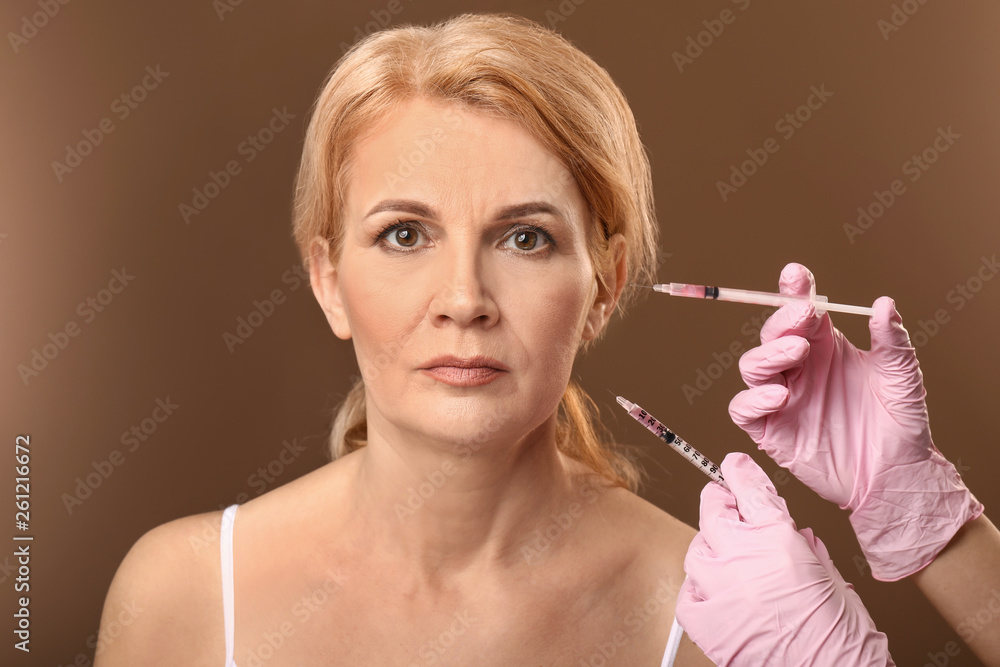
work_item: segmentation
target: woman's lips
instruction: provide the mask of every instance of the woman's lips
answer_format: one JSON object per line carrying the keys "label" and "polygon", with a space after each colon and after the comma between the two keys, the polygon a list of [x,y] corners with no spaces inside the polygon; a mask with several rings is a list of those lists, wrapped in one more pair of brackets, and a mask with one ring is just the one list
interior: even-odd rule
{"label": "woman's lips", "polygon": [[422,369],[422,372],[438,381],[457,387],[472,387],[486,384],[500,377],[505,371],[489,367],[474,367],[439,366]]}
{"label": "woman's lips", "polygon": [[499,378],[510,370],[505,365],[493,359],[485,357],[461,358],[448,356],[435,359],[424,365],[420,370],[425,374],[440,382],[457,387],[471,387],[487,384]]}

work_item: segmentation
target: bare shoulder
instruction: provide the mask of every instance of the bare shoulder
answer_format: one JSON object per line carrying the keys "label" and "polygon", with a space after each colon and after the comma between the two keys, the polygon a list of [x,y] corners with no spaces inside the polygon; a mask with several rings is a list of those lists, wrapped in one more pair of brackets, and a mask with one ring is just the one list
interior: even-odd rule
{"label": "bare shoulder", "polygon": [[[673,589],[676,594],[685,577],[683,563],[688,548],[697,533],[696,529],[679,520],[655,505],[636,495],[632,494],[633,503],[638,507],[637,511],[648,513],[649,529],[648,549],[645,555],[669,573],[670,581],[678,585]],[[709,667],[714,665],[686,634],[682,638],[675,660],[676,665],[688,667]]]}
{"label": "bare shoulder", "polygon": [[638,495],[622,488],[608,490],[606,495],[620,525],[630,538],[635,540],[641,547],[641,553],[647,554],[659,560],[668,562],[681,569],[687,549],[697,532],[695,529]]}
{"label": "bare shoulder", "polygon": [[[637,570],[655,591],[656,596],[667,594],[666,606],[670,616],[674,616],[676,597],[685,577],[683,565],[687,549],[697,533],[696,529],[679,520],[660,508],[632,492],[620,488],[610,491],[606,494],[619,524],[624,527],[621,538],[634,545],[636,556],[635,565]],[[683,635],[674,664],[687,667],[708,667],[715,664],[692,642],[689,636]]]}
{"label": "bare shoulder", "polygon": [[219,541],[222,511],[215,511],[176,519],[149,530],[131,548],[122,561],[109,588],[102,613],[95,667],[114,667],[129,665],[219,665],[225,661],[224,646]]}

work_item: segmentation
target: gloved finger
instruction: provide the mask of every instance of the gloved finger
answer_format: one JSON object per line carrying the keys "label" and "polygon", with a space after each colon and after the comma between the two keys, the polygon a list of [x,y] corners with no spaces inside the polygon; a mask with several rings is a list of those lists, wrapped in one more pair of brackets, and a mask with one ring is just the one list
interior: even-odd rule
{"label": "gloved finger", "polygon": [[701,586],[711,581],[711,564],[716,560],[717,556],[704,537],[703,533],[699,532],[691,542],[685,555],[683,567],[686,574],[685,584],[689,585],[693,590],[698,592],[698,597],[704,600],[705,594]]}
{"label": "gloved finger", "polygon": [[853,589],[852,585],[844,579],[832,560],[824,543],[813,532],[810,528],[804,528],[798,532],[801,534],[821,565],[826,569],[831,580],[841,585]]}
{"label": "gloved finger", "polygon": [[783,294],[815,297],[816,291],[815,278],[811,271],[803,265],[794,262],[786,265],[781,272],[779,279],[779,292]]}
{"label": "gloved finger", "polygon": [[873,305],[874,314],[869,321],[871,337],[871,349],[868,356],[878,373],[878,385],[881,396],[885,399],[886,406],[891,412],[893,403],[907,406],[918,405],[922,409],[925,393],[916,353],[892,299],[888,297],[880,297]]}
{"label": "gloved finger", "polygon": [[[701,600],[712,600],[733,587],[738,587],[745,581],[746,572],[736,564],[739,558],[744,552],[743,541],[721,540],[722,552],[717,552],[709,543],[709,537],[703,532],[699,532],[692,541],[684,557],[684,571],[693,589]],[[742,531],[753,530],[743,523],[737,522]]]}
{"label": "gloved finger", "polygon": [[754,442],[760,444],[764,437],[766,425],[765,418],[786,406],[790,395],[786,387],[771,384],[752,388],[738,393],[731,401],[729,405],[729,413],[734,423],[748,434]]}
{"label": "gloved finger", "polygon": [[812,551],[824,564],[828,562],[832,563],[828,550],[818,536],[816,536],[812,529],[807,527],[797,531],[802,535]]}
{"label": "gloved finger", "polygon": [[795,335],[790,335],[773,340],[751,349],[741,356],[739,363],[740,373],[748,387],[754,387],[765,384],[786,384],[785,372],[799,367],[809,354],[810,344],[806,339]]}
{"label": "gloved finger", "polygon": [[711,618],[712,610],[714,606],[699,590],[697,586],[690,578],[686,578],[682,584],[678,593],[675,609],[675,616],[678,622],[689,636],[692,631],[702,636],[710,636],[716,624]]}
{"label": "gloved finger", "polygon": [[783,305],[765,321],[761,329],[760,336],[761,343],[765,343],[787,335],[797,335],[811,340],[821,333],[825,322],[829,322],[829,318],[818,313],[812,303],[805,301],[790,303]]}
{"label": "gloved finger", "polygon": [[733,533],[732,525],[741,521],[736,499],[729,490],[717,483],[707,483],[700,494],[699,537],[714,553],[724,551]]}
{"label": "gloved finger", "polygon": [[704,600],[705,599],[699,592],[696,582],[687,576],[682,583],[677,595],[676,608],[675,614],[678,618],[678,622],[682,623],[681,618],[681,607],[688,607]]}
{"label": "gloved finger", "polygon": [[[818,335],[828,333],[832,336],[832,331],[824,332],[824,328],[833,329],[828,316],[817,312],[807,300],[800,303],[787,304],[778,309],[765,323],[761,331],[761,341],[765,342],[792,333],[811,339]],[[797,263],[789,263],[783,268],[779,280],[779,293],[788,295],[816,297],[816,288],[814,276],[805,266]]]}
{"label": "gloved finger", "polygon": [[735,496],[738,512],[747,524],[760,527],[772,524],[786,524],[794,528],[794,522],[788,512],[785,501],[777,493],[773,484],[766,474],[746,453],[735,452],[727,455],[720,467],[733,496]]}

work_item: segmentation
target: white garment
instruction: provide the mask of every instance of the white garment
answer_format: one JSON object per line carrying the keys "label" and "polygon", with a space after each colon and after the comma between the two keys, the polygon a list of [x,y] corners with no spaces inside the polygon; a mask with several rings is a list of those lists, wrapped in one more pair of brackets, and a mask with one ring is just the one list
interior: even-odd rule
{"label": "white garment", "polygon": [[[233,504],[225,509],[222,516],[222,524],[220,538],[225,644],[226,650],[225,667],[237,667],[233,659],[234,651],[234,603],[233,558],[233,527],[238,504]],[[671,629],[661,667],[672,667],[683,632],[675,617]]]}

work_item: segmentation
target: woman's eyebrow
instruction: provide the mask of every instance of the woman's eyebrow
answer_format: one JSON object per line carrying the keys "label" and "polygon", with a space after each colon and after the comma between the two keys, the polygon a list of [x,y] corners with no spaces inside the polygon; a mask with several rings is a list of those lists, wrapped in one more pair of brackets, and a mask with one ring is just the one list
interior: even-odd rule
{"label": "woman's eyebrow", "polygon": [[[497,216],[497,220],[507,220],[530,216],[536,214],[550,214],[565,221],[568,219],[558,207],[546,202],[537,201],[503,207]],[[390,199],[379,202],[366,214],[365,219],[379,213],[389,211],[405,212],[428,218],[436,219],[437,215],[434,209],[416,200],[398,199]]]}
{"label": "woman's eyebrow", "polygon": [[559,208],[546,202],[537,201],[505,207],[500,212],[497,218],[499,220],[505,220],[525,217],[536,214],[549,214],[566,222],[567,218]]}
{"label": "woman's eyebrow", "polygon": [[390,199],[381,201],[377,204],[366,214],[365,219],[379,213],[387,211],[394,211],[405,212],[424,217],[431,218],[436,217],[435,211],[431,208],[418,201],[401,199]]}

